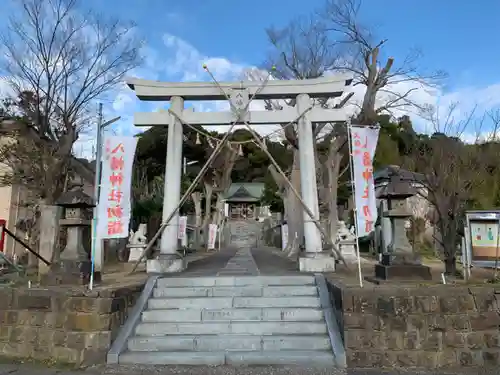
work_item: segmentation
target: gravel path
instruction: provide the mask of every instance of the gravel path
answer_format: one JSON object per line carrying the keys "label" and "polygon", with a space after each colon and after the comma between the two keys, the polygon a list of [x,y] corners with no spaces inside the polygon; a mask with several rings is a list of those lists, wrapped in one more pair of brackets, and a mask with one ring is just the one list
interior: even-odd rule
{"label": "gravel path", "polygon": [[455,370],[417,370],[413,369],[403,370],[373,370],[351,369],[347,370],[294,367],[272,367],[266,366],[244,367],[229,367],[225,366],[217,367],[196,366],[198,367],[178,366],[144,366],[140,365],[128,366],[98,366],[82,370],[65,370],[26,365],[4,365],[0,364],[0,375],[99,375],[194,375],[498,375],[500,369],[470,368]]}

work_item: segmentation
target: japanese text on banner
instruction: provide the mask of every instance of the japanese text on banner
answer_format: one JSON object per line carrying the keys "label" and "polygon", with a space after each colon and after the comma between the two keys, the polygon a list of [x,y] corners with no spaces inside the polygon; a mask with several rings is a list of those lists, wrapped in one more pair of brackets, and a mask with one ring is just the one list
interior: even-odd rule
{"label": "japanese text on banner", "polygon": [[355,196],[356,221],[358,237],[362,237],[367,235],[374,230],[374,226],[378,215],[377,211],[373,175],[373,160],[378,140],[379,128],[350,126],[352,160]]}
{"label": "japanese text on banner", "polygon": [[131,179],[133,163],[137,139],[134,137],[113,136],[106,138],[102,165],[102,170],[98,209],[98,237],[103,239],[128,237],[131,211],[130,193],[131,189]]}

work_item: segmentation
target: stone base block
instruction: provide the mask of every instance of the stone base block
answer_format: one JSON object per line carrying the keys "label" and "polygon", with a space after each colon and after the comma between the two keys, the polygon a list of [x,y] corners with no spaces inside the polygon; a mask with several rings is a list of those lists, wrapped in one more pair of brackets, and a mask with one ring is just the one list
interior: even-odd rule
{"label": "stone base block", "polygon": [[325,256],[319,256],[315,257],[299,257],[299,270],[302,272],[334,272],[336,267],[336,262],[334,258]]}
{"label": "stone base block", "polygon": [[185,259],[174,255],[172,256],[159,255],[157,258],[148,260],[146,264],[147,273],[152,273],[156,274],[161,273],[175,273],[184,271],[187,267],[187,263]]}
{"label": "stone base block", "polygon": [[400,280],[431,280],[432,278],[430,267],[423,265],[413,265],[409,264],[401,265],[388,265],[376,264],[375,267],[375,276],[377,279],[388,280],[393,280],[391,279]]}
{"label": "stone base block", "polygon": [[[145,247],[143,246],[130,246],[128,247],[129,251],[129,255],[128,262],[133,262],[133,263],[137,262],[140,258],[142,254]],[[142,261],[143,262],[145,262],[146,258],[145,256]]]}
{"label": "stone base block", "polygon": [[40,283],[44,285],[85,285],[89,283],[91,270],[91,262],[87,260],[83,261],[71,260],[63,260],[51,264],[51,270],[48,274],[40,275]]}

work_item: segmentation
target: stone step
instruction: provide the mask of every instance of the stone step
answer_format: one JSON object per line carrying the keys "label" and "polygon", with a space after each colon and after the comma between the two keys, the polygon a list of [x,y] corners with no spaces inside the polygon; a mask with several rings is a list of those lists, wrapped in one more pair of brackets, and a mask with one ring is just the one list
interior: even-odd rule
{"label": "stone step", "polygon": [[299,296],[295,297],[211,297],[189,298],[151,298],[148,302],[148,309],[212,309],[235,308],[260,308],[295,307],[318,308],[321,306],[319,297],[308,297]]}
{"label": "stone step", "polygon": [[227,352],[225,357],[227,365],[292,365],[314,367],[322,366],[329,368],[335,366],[335,361],[331,351],[296,350],[287,350],[285,351],[258,351]]}
{"label": "stone step", "polygon": [[304,286],[253,286],[231,287],[177,287],[155,288],[154,293],[154,297],[158,298],[175,297],[231,297],[235,296],[252,297],[272,297],[295,296],[317,296],[318,292],[316,286],[310,285]]}
{"label": "stone step", "polygon": [[126,352],[119,356],[119,364],[134,364],[157,365],[174,365],[217,366],[225,364],[225,352],[204,352],[182,351],[175,352]]}
{"label": "stone step", "polygon": [[207,335],[203,336],[173,336],[151,337],[134,337],[128,340],[128,349],[131,351],[151,352],[164,351],[199,351],[203,352],[226,351],[263,351],[300,350],[306,348],[309,350],[331,350],[331,344],[328,335],[300,336],[287,335],[283,336],[265,336],[243,335]]}
{"label": "stone step", "polygon": [[127,352],[121,355],[119,359],[119,364],[138,364],[161,365],[203,365],[214,366],[227,364],[232,365],[281,365],[322,366],[329,367],[335,365],[332,353],[328,351],[318,351],[298,350],[296,351],[269,351],[215,352],[194,352],[190,351],[166,352]]}
{"label": "stone step", "polygon": [[275,276],[251,276],[217,277],[178,278],[176,277],[166,278],[162,278],[157,281],[157,288],[174,287],[200,287],[223,286],[280,286],[303,285],[315,285],[315,281],[314,276],[302,275],[296,276],[283,276],[279,277]]}
{"label": "stone step", "polygon": [[235,321],[231,322],[207,322],[159,323],[141,323],[137,325],[135,332],[137,336],[154,336],[177,335],[211,335],[230,334],[253,335],[306,335],[327,334],[327,328],[324,322],[311,321],[303,322],[285,322],[281,321],[277,322],[265,321],[256,322],[250,321]]}
{"label": "stone step", "polygon": [[150,322],[190,322],[213,321],[308,321],[321,321],[324,319],[323,310],[314,308],[236,308],[234,309],[230,308],[228,309],[207,310],[203,309],[189,309],[179,310],[175,309],[163,310],[147,310],[142,313],[142,321],[146,323]]}

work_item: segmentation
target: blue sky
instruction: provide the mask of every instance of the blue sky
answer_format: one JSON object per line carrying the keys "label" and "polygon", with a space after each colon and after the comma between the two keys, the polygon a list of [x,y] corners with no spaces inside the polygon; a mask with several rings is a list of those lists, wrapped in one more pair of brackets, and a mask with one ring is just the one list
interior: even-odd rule
{"label": "blue sky", "polygon": [[[362,16],[365,22],[374,25],[378,36],[390,39],[387,48],[396,58],[403,57],[411,46],[423,49],[422,65],[431,69],[445,69],[452,77],[452,86],[486,85],[500,79],[498,64],[500,57],[500,49],[496,48],[500,31],[498,16],[500,12],[500,2],[493,0],[469,1],[393,0],[365,1],[362,5]],[[166,32],[178,36],[209,56],[223,56],[232,61],[250,64],[262,63],[268,44],[264,30],[271,25],[282,26],[295,17],[309,13],[323,4],[323,0],[255,0],[251,1],[205,0],[91,0],[87,2],[107,13],[134,20],[150,45],[161,51],[163,47],[161,37]]]}
{"label": "blue sky", "polygon": [[[270,26],[284,26],[295,17],[309,14],[323,5],[325,0],[263,0],[241,1],[215,0],[84,0],[84,5],[104,14],[134,21],[140,34],[146,42],[145,64],[137,73],[143,78],[171,81],[183,80],[207,80],[208,76],[202,72],[201,64],[208,60],[218,79],[235,79],[244,67],[257,66],[263,62],[270,47],[265,34],[265,29]],[[500,1],[496,0],[467,1],[436,0],[362,0],[361,19],[374,29],[377,37],[389,39],[384,49],[386,55],[395,56],[396,64],[404,58],[409,50],[416,47],[424,51],[419,65],[427,71],[442,69],[449,73],[449,78],[440,89],[431,93],[422,91],[418,99],[421,103],[436,104],[458,102],[460,106],[458,113],[465,114],[478,104],[482,110],[500,106],[500,48],[498,48]],[[134,111],[154,110],[159,104],[139,103],[131,91],[127,89],[121,91],[106,108],[109,116],[122,115],[124,119],[118,127],[119,132],[128,133],[134,131],[131,122],[131,116]]]}
{"label": "blue sky", "polygon": [[[135,21],[151,52],[149,66],[140,72],[144,77],[163,80],[193,80],[208,79],[199,68],[204,58],[221,58],[228,64],[218,77],[222,79],[232,76],[224,74],[233,66],[237,67],[262,64],[270,47],[264,30],[270,26],[284,26],[295,17],[309,14],[323,5],[325,0],[254,0],[250,2],[221,0],[150,0],[146,2],[141,0],[87,0],[89,4],[106,13]],[[465,114],[477,104],[485,108],[500,105],[500,72],[497,65],[500,60],[500,49],[495,47],[500,30],[497,17],[500,12],[500,2],[493,0],[482,0],[478,2],[463,2],[420,0],[387,0],[371,1],[365,0],[362,4],[361,17],[364,23],[372,27],[378,37],[389,39],[384,49],[386,55],[394,56],[397,62],[402,60],[412,48],[419,48],[423,53],[420,62],[421,67],[427,71],[443,69],[450,75],[441,89],[432,95],[422,94],[422,101],[436,104],[460,102],[459,114]],[[136,105],[135,110],[150,110],[152,106]],[[166,46],[165,35],[173,42]]]}

